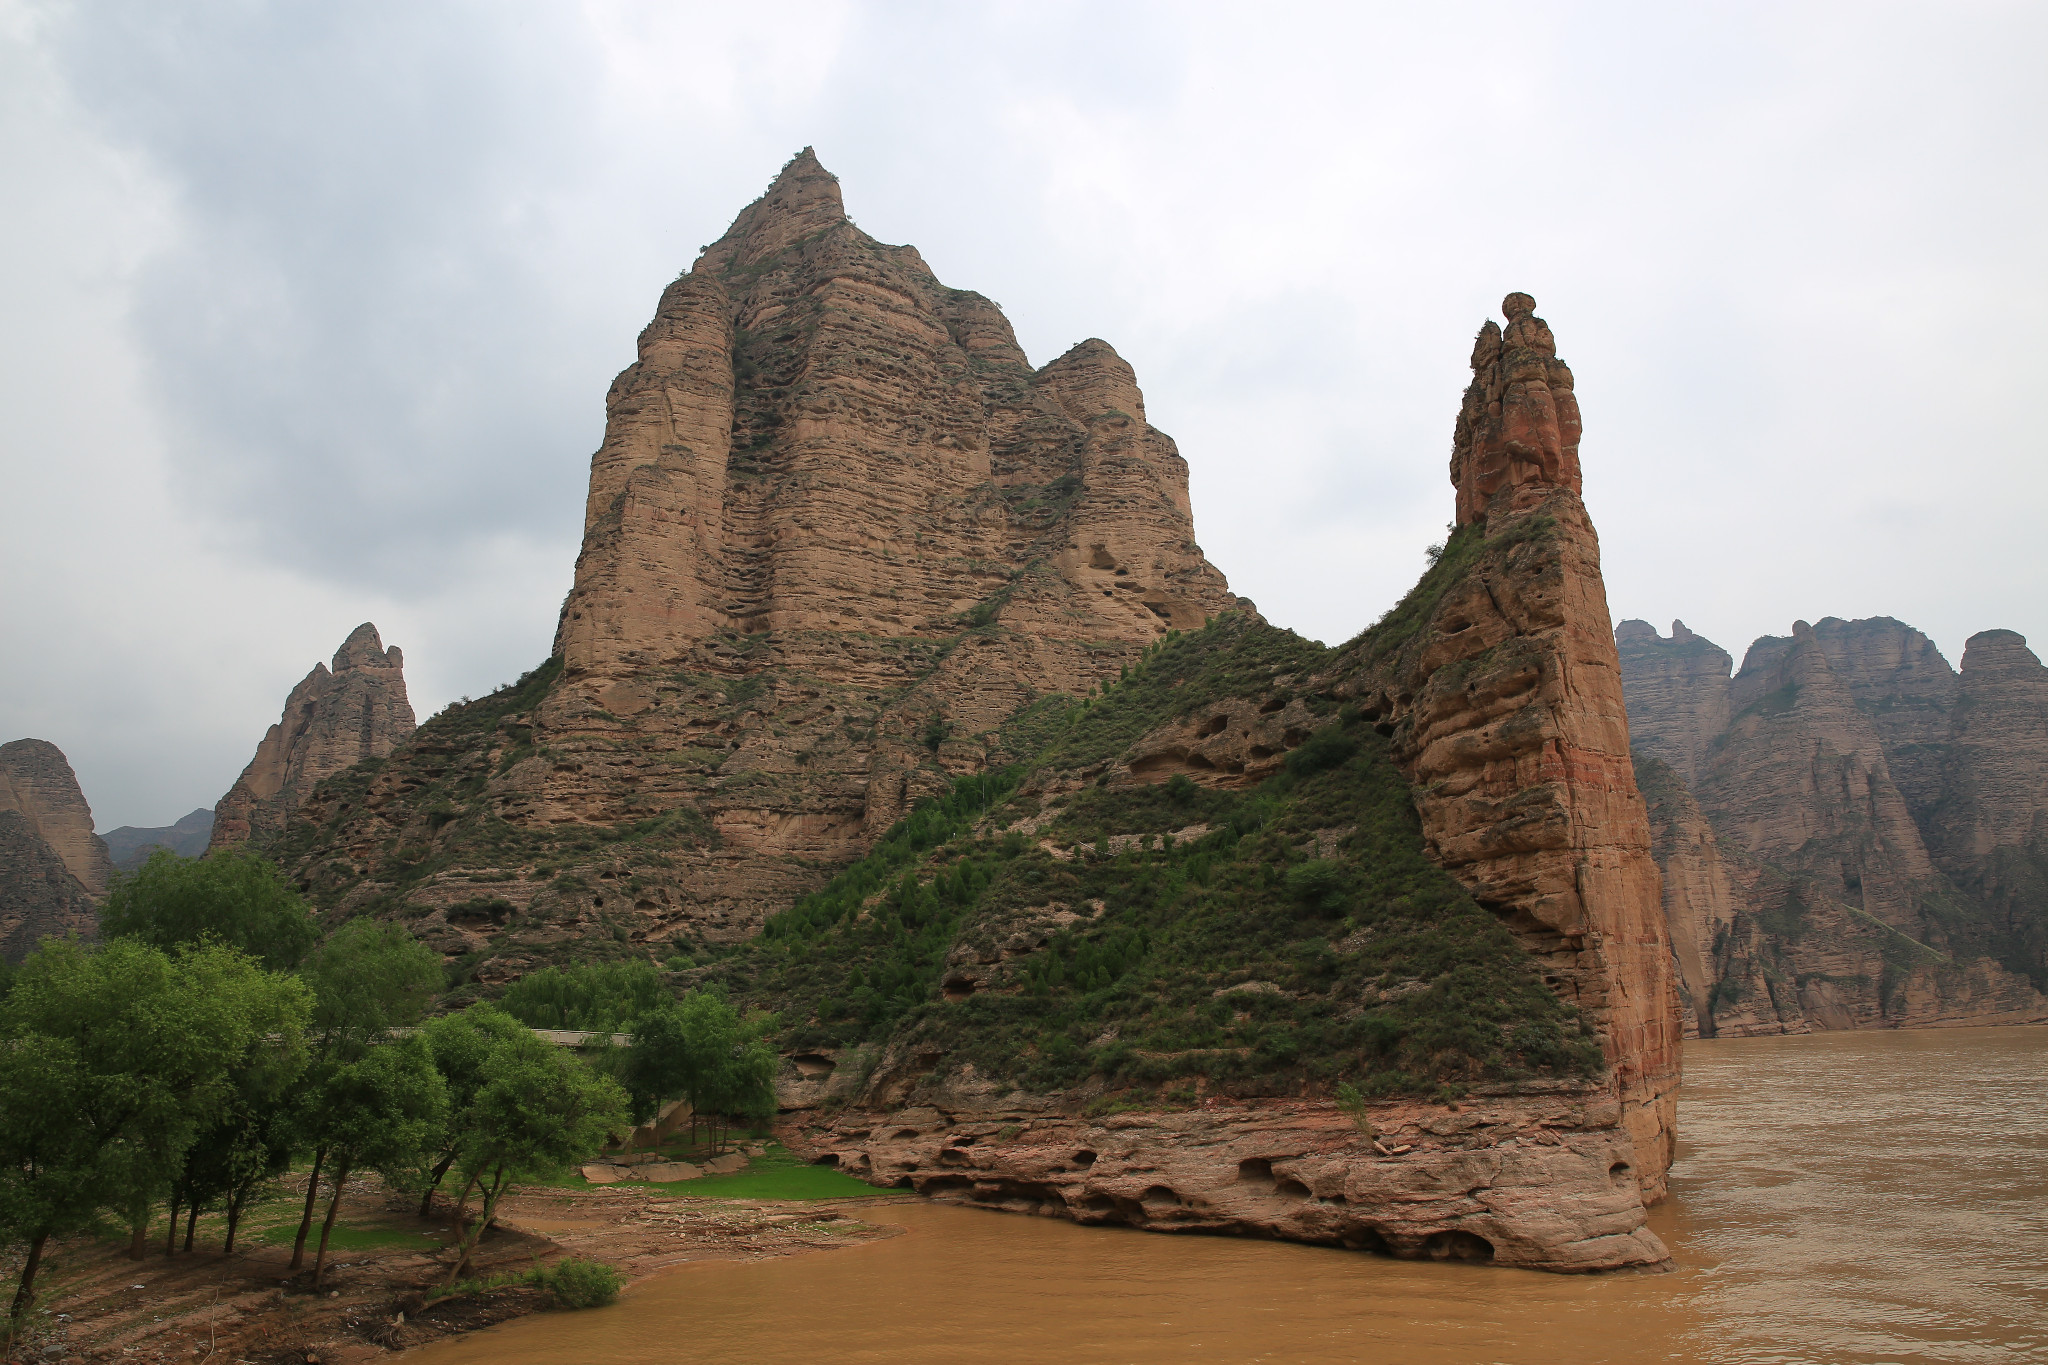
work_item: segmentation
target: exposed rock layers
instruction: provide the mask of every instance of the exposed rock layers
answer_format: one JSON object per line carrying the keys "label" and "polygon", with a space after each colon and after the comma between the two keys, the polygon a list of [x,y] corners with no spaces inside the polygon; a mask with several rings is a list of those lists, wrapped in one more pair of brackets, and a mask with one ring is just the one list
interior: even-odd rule
{"label": "exposed rock layers", "polygon": [[1502,304],[1510,325],[1497,345],[1490,321],[1480,333],[1450,463],[1461,528],[1432,573],[1390,620],[1412,609],[1414,620],[1362,637],[1356,688],[1368,711],[1394,726],[1396,754],[1409,764],[1426,837],[1438,858],[1549,963],[1556,985],[1595,1021],[1615,1071],[1622,1119],[1636,1145],[1634,1171],[1647,1199],[1661,1198],[1673,1149],[1681,1027],[1658,869],[1631,761],[1623,689],[1594,530],[1580,498],[1579,417],[1571,376],[1528,295],[1512,294]]}
{"label": "exposed rock layers", "polygon": [[215,809],[208,848],[219,848],[274,838],[322,780],[367,759],[387,757],[416,727],[405,689],[402,651],[396,646],[385,649],[373,624],[365,623],[354,630],[334,655],[331,667],[319,663],[287,696],[282,719],[268,730],[247,767]]}
{"label": "exposed rock layers", "polygon": [[0,810],[16,811],[88,893],[97,898],[106,892],[112,867],[106,844],[95,835],[93,815],[65,755],[57,746],[45,740],[23,739],[0,745]]}
{"label": "exposed rock layers", "polygon": [[[1641,774],[1661,795],[1654,805],[1668,916],[1688,1004],[1689,1023],[1705,1033],[1735,1034],[1805,1029],[2030,1021],[2048,1016],[2048,1004],[2014,968],[2029,970],[2024,945],[2048,898],[2019,888],[1989,915],[1984,884],[1970,881],[1971,859],[1938,862],[1930,855],[1972,786],[1956,732],[1969,724],[1959,700],[1966,688],[1923,634],[1888,617],[1852,622],[1833,618],[1752,644],[1739,675],[1726,677],[1723,653],[1687,633],[1666,641],[1637,621],[1617,629]],[[2028,801],[2030,735],[2048,731],[2048,701],[2002,683],[2003,676],[2028,677],[2023,661],[1979,671],[2003,700],[1982,734],[2010,733],[2009,745],[1979,744],[2011,776],[1988,785]],[[1695,767],[1689,781],[1673,759],[1690,753]],[[2004,855],[2003,866],[2026,869],[2024,853]],[[2035,886],[2021,870],[2015,888]],[[1726,714],[1719,730],[1702,722]]]}
{"label": "exposed rock layers", "polygon": [[66,757],[53,743],[27,738],[0,746],[0,960],[19,961],[44,935],[91,934],[96,926],[96,904],[107,889],[111,866],[106,845],[93,833],[93,817]]}
{"label": "exposed rock layers", "polygon": [[[823,1117],[812,1151],[868,1178],[984,1205],[1164,1230],[1233,1231],[1436,1257],[1466,1256],[1560,1271],[1661,1263],[1667,1252],[1645,1225],[1643,1207],[1663,1195],[1673,1150],[1681,1020],[1648,823],[1630,762],[1622,689],[1593,531],[1578,495],[1577,416],[1567,371],[1526,295],[1507,300],[1509,349],[1482,331],[1452,461],[1461,527],[1429,575],[1402,604],[1299,688],[1344,699],[1392,740],[1391,753],[1411,778],[1427,851],[1509,926],[1599,1038],[1610,1067],[1597,1083],[1511,1086],[1465,1105],[1376,1104],[1369,1137],[1326,1104],[1207,1101],[1186,1113],[1138,1113],[1091,1121],[965,1080],[904,1090],[889,1061],[840,1095],[866,1104]],[[1114,789],[1181,776],[1204,785],[1245,785],[1271,772],[1313,726],[1295,681],[1275,677],[1272,695],[1210,707],[1142,736],[1105,770],[1080,773]],[[784,1101],[805,1108],[833,1092],[828,1061],[817,1058]]]}
{"label": "exposed rock layers", "polygon": [[[994,303],[937,281],[914,248],[876,243],[846,218],[837,182],[806,149],[662,297],[637,353],[607,395],[605,440],[592,458],[584,544],[557,633],[557,657],[519,688],[431,721],[397,763],[309,809],[302,875],[320,901],[357,908],[400,900],[450,956],[483,953],[482,976],[501,981],[594,936],[676,953],[752,935],[763,919],[857,856],[919,797],[995,759],[993,735],[1017,711],[1048,692],[1079,694],[1114,676],[1168,630],[1246,608],[1195,545],[1184,460],[1149,421],[1131,367],[1096,339],[1034,370]],[[489,915],[459,907],[482,897],[497,903]]]}

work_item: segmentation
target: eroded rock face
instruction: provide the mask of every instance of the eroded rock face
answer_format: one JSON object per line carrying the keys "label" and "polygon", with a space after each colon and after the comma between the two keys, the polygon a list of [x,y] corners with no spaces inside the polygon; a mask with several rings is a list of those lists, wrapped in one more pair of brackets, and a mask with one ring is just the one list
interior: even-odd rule
{"label": "eroded rock face", "polygon": [[249,764],[215,810],[207,848],[231,847],[252,840],[264,842],[275,836],[322,780],[365,759],[387,757],[416,727],[405,689],[402,652],[395,646],[385,649],[373,624],[365,623],[354,630],[333,657],[332,667],[320,663],[289,693],[280,722],[269,729]]}
{"label": "eroded rock face", "polygon": [[2048,976],[2048,671],[2016,632],[1998,630],[1979,633],[1968,640],[1943,763],[1942,795],[1930,818],[1930,839],[1938,862],[1958,884],[1981,898],[1997,917],[2013,927],[2019,964],[2040,979]]}
{"label": "eroded rock face", "polygon": [[94,833],[94,818],[67,758],[55,744],[39,739],[21,739],[0,746],[0,811],[16,811],[90,896],[99,897],[107,891],[112,862],[105,843]]}
{"label": "eroded rock face", "polygon": [[95,900],[26,816],[18,810],[0,809],[0,961],[19,962],[46,936],[91,935],[97,926]]}
{"label": "eroded rock face", "polygon": [[1538,490],[1557,487],[1579,494],[1582,484],[1578,452],[1583,427],[1569,368],[1556,355],[1556,341],[1548,325],[1534,314],[1535,300],[1518,292],[1503,300],[1506,330],[1489,319],[1478,333],[1470,363],[1475,376],[1464,396],[1454,438],[1451,479],[1457,489],[1456,525],[1468,525],[1485,517],[1499,493],[1522,486]]}
{"label": "eroded rock face", "polygon": [[1551,336],[1526,295],[1510,295],[1502,306],[1511,323],[1497,349],[1483,330],[1457,431],[1452,477],[1457,487],[1460,529],[1434,570],[1391,620],[1434,588],[1437,596],[1406,641],[1364,637],[1351,686],[1368,713],[1393,729],[1396,757],[1410,768],[1426,838],[1438,858],[1550,965],[1546,975],[1593,1021],[1615,1070],[1621,1119],[1636,1146],[1631,1168],[1649,1200],[1661,1197],[1673,1149],[1681,1031],[1679,1000],[1646,811],[1634,778],[1620,670],[1600,569],[1598,540],[1579,495],[1579,413]]}
{"label": "eroded rock face", "polygon": [[[2015,698],[2010,708],[1966,706],[1955,675],[1924,634],[1890,618],[1827,620],[1752,643],[1739,676],[1724,682],[1714,666],[1686,667],[1701,646],[1663,641],[1639,622],[1617,630],[1640,772],[1661,795],[1652,803],[1669,916],[1688,1003],[1688,1027],[1710,1036],[1846,1028],[2030,1022],[2048,1015],[2048,1004],[2026,979],[2025,930],[2048,902],[2048,882],[2036,878],[2021,842],[1996,862],[2014,871],[2003,903],[1968,871],[1975,863],[1932,857],[1971,783],[1952,730],[1982,716],[1982,734],[2012,737],[1976,746],[2010,771],[2004,790],[2025,792],[2030,736],[2048,724],[2048,706]],[[1691,780],[1662,764],[1689,750],[1698,756]],[[1718,732],[1701,723],[1719,711],[1729,716]]]}
{"label": "eroded rock face", "polygon": [[1615,639],[1626,692],[1629,727],[1634,748],[1669,765],[1685,783],[1695,783],[1705,765],[1707,749],[1727,728],[1730,718],[1732,658],[1720,647],[1687,629],[1682,621],[1673,620],[1671,637],[1665,639],[1647,622],[1628,620],[1616,625]]}
{"label": "eroded rock face", "polygon": [[981,1206],[1152,1230],[1267,1236],[1417,1258],[1468,1260],[1557,1271],[1590,1271],[1663,1263],[1669,1252],[1645,1224],[1630,1148],[1609,1090],[1556,1087],[1549,1093],[1477,1097],[1454,1108],[1416,1103],[1375,1105],[1370,1136],[1327,1103],[1210,1100],[1188,1108],[1089,1119],[1042,1105],[991,1103],[987,1096],[945,1095],[936,1103],[889,1113],[842,1111],[827,1118],[822,1130],[788,1135],[796,1150],[872,1182]]}
{"label": "eroded rock face", "polygon": [[[596,934],[668,954],[753,935],[762,920],[858,856],[919,798],[995,761],[994,731],[1044,693],[1086,694],[1169,630],[1248,608],[1195,544],[1184,463],[1171,439],[1151,425],[1131,367],[1095,339],[1034,370],[993,302],[939,282],[913,247],[879,244],[846,218],[837,182],[806,149],[662,297],[637,354],[607,394],[605,439],[592,459],[584,542],[557,634],[557,655],[511,705],[492,698],[433,722],[366,790],[335,794],[311,810],[304,877],[323,901],[352,907],[394,894],[427,916],[420,923],[450,955],[485,952],[484,979],[505,980]],[[387,870],[375,851],[396,840],[450,866],[425,884]],[[500,910],[442,913],[483,897]]]}

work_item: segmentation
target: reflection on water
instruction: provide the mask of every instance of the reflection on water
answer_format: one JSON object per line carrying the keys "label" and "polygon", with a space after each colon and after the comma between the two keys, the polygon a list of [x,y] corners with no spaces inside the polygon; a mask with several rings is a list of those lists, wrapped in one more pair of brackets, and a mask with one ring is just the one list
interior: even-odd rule
{"label": "reflection on water", "polygon": [[884,1206],[869,1216],[906,1227],[905,1235],[858,1248],[754,1263],[715,1262],[683,1268],[635,1287],[612,1309],[530,1318],[413,1353],[419,1365],[471,1362],[893,1362],[1131,1363],[1148,1362],[1835,1362],[2048,1360],[2048,1029],[1982,1029],[1719,1041],[1688,1044],[1675,1196],[1652,1220],[1679,1260],[1677,1273],[1568,1277],[1454,1264],[1401,1262],[1322,1248],[1075,1227],[1065,1222],[919,1203]]}

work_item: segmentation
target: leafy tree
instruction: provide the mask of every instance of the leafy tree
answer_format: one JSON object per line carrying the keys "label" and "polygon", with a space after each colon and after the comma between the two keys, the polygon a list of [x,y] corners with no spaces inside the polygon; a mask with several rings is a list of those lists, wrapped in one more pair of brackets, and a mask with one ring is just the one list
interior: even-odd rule
{"label": "leafy tree", "polygon": [[[336,1072],[390,1037],[392,1030],[417,1024],[446,978],[439,955],[416,940],[404,927],[361,917],[343,925],[311,956],[302,972],[314,992],[312,1024],[314,1062],[306,1099],[309,1113],[318,1110],[323,1089]],[[314,1157],[290,1266],[295,1271],[302,1266],[305,1245],[310,1233],[329,1145],[320,1122],[303,1120],[300,1130]]]}
{"label": "leafy tree", "polygon": [[247,851],[222,851],[200,859],[188,859],[161,848],[132,874],[117,878],[99,917],[103,938],[133,938],[167,951],[210,938],[246,952],[274,971],[297,968],[320,938],[311,910],[272,862]]}
{"label": "leafy tree", "polygon": [[744,1022],[716,985],[684,994],[674,1003],[640,1018],[624,1066],[635,1119],[645,1122],[669,1099],[680,1097],[691,1102],[693,1138],[698,1116],[725,1115],[755,1118],[774,1112],[773,1078],[779,1062],[763,1035],[773,1020]]}
{"label": "leafy tree", "polygon": [[185,1250],[192,1250],[196,1217],[206,1208],[219,1203],[227,1217],[222,1251],[232,1253],[241,1219],[250,1199],[268,1182],[289,1169],[296,1138],[292,1103],[296,1086],[308,1063],[307,1049],[297,1034],[265,1038],[230,1070],[231,1096],[214,1122],[199,1135],[185,1155],[184,1166],[173,1189],[173,1212],[182,1203],[188,1210]]}
{"label": "leafy tree", "polygon": [[530,1027],[601,1032],[632,1031],[641,1015],[660,1007],[671,997],[653,963],[637,959],[625,962],[577,964],[565,970],[551,967],[523,977],[508,988],[498,1003],[502,1009]]}
{"label": "leafy tree", "polygon": [[463,1115],[462,1167],[466,1175],[464,1202],[473,1187],[483,1197],[477,1220],[463,1231],[456,1260],[446,1282],[451,1285],[461,1277],[507,1186],[517,1178],[554,1178],[595,1151],[607,1137],[627,1125],[626,1097],[616,1083],[530,1033],[496,1038],[482,1065],[483,1081]]}
{"label": "leafy tree", "polygon": [[361,1169],[392,1172],[414,1164],[446,1128],[449,1097],[424,1040],[416,1035],[387,1041],[350,1060],[330,1063],[304,1114],[309,1130],[317,1132],[327,1159],[331,1196],[320,1236],[312,1280],[315,1287],[321,1282],[327,1248],[349,1177]]}
{"label": "leafy tree", "polygon": [[296,1040],[310,1007],[302,984],[262,970],[247,955],[214,943],[172,956],[134,940],[115,940],[93,951],[73,940],[48,940],[23,963],[14,988],[0,1007],[0,1231],[27,1243],[28,1253],[11,1313],[17,1322],[33,1302],[35,1276],[49,1237],[83,1226],[100,1208],[143,1209],[199,1130],[217,1114],[231,1092],[230,1073],[251,1050],[271,1039]]}
{"label": "leafy tree", "polygon": [[527,1027],[501,1010],[485,1004],[476,1004],[458,1013],[432,1019],[420,1031],[448,1093],[448,1119],[429,1158],[431,1163],[420,1207],[420,1217],[430,1214],[433,1196],[460,1153],[465,1115],[485,1081],[484,1064],[494,1045],[503,1040],[527,1034]]}

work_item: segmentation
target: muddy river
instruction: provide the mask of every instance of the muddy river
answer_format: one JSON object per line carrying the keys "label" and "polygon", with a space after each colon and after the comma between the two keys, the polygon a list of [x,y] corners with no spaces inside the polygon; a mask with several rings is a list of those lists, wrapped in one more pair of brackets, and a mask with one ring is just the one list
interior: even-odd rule
{"label": "muddy river", "polygon": [[1327,1362],[1983,1362],[2048,1361],[2048,1028],[1838,1034],[1688,1044],[1675,1195],[1652,1219],[1676,1256],[1676,1273],[1572,1277],[1443,1263],[1409,1263],[1325,1248],[1075,1227],[1059,1221],[919,1203],[885,1206],[867,1216],[907,1228],[904,1235],[856,1249],[750,1263],[720,1262],[685,1267],[632,1288],[614,1308],[529,1318],[410,1354],[416,1365],[700,1362],[758,1365],[834,1362],[946,1363]]}

